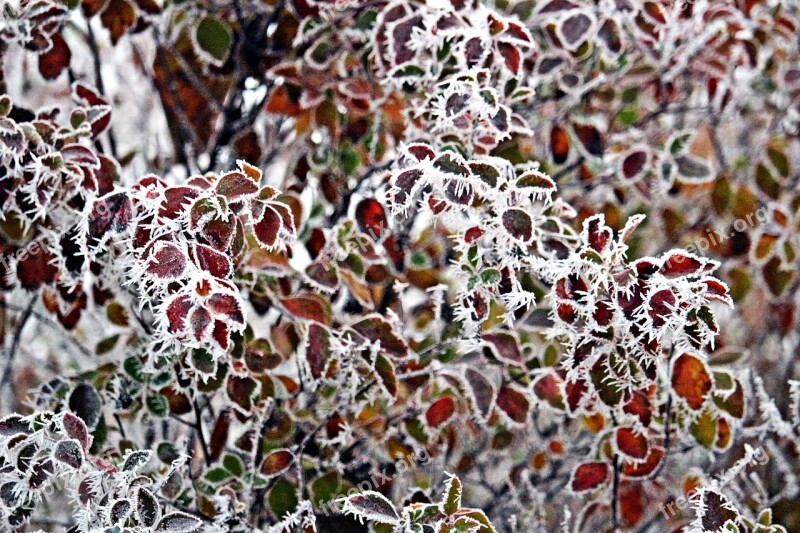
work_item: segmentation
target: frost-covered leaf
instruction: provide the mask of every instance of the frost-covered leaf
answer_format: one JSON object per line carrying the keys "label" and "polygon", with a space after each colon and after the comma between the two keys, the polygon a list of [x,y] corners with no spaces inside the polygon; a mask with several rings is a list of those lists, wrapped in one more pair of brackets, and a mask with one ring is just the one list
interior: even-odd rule
{"label": "frost-covered leaf", "polygon": [[172,512],[164,516],[159,522],[156,528],[156,532],[185,533],[196,531],[202,526],[202,520],[183,512]]}
{"label": "frost-covered leaf", "polygon": [[131,452],[126,456],[122,466],[122,471],[129,472],[137,472],[147,464],[152,456],[152,451],[148,450],[141,450],[139,451]]}
{"label": "frost-covered leaf", "polygon": [[442,510],[446,515],[451,516],[455,514],[461,507],[462,487],[461,481],[454,475],[451,474],[446,484],[442,505]]}
{"label": "frost-covered leaf", "polygon": [[80,468],[83,462],[83,453],[81,445],[77,440],[60,440],[54,450],[53,455],[55,459],[76,469]]}
{"label": "frost-covered leaf", "polygon": [[161,511],[158,503],[154,495],[146,488],[140,487],[136,493],[136,510],[138,517],[142,524],[148,527],[152,527],[157,521]]}
{"label": "frost-covered leaf", "polygon": [[385,524],[396,524],[399,520],[399,516],[394,506],[386,497],[379,493],[372,491],[367,491],[353,496],[346,497],[343,511],[345,514],[350,513],[367,520]]}

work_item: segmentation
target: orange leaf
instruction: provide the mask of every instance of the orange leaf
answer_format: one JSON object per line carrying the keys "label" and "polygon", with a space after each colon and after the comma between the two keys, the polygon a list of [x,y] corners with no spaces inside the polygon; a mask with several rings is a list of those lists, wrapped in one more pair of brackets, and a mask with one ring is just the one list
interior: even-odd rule
{"label": "orange leaf", "polygon": [[706,370],[704,363],[699,359],[687,353],[683,353],[674,363],[671,382],[672,387],[679,396],[684,399],[690,408],[696,410],[700,409],[703,405],[708,394],[712,386],[711,378]]}

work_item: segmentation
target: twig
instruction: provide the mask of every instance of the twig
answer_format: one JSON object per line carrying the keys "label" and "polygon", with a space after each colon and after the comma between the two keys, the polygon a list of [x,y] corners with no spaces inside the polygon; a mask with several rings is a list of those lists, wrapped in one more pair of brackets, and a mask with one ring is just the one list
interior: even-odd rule
{"label": "twig", "polygon": [[[53,321],[47,316],[36,311],[32,311],[32,316],[34,317],[40,322],[63,334],[82,354],[88,357],[95,357],[95,355],[78,341],[66,332],[61,325]],[[2,301],[0,301],[0,306],[10,310],[24,312],[26,308],[13,304]]]}
{"label": "twig", "polygon": [[118,414],[119,413],[114,413],[113,416],[115,420],[121,435],[122,439],[127,439],[125,430],[121,420]]}
{"label": "twig", "polygon": [[10,378],[14,359],[15,359],[19,346],[23,330],[26,324],[33,312],[33,308],[36,302],[38,295],[34,295],[20,317],[19,323],[14,334],[10,348],[8,352],[8,358],[0,383],[0,393],[7,383],[9,384],[13,398],[16,398],[16,392],[14,383]]}
{"label": "twig", "polygon": [[174,57],[183,73],[194,88],[203,95],[210,105],[220,113],[224,113],[224,107],[197,75],[181,52],[167,39],[160,41],[163,47]]}
{"label": "twig", "polygon": [[576,161],[558,171],[557,173],[553,174],[552,179],[557,182],[563,177],[579,167],[584,161],[584,157],[580,156]]}
{"label": "twig", "polygon": [[[95,35],[93,31],[91,21],[87,17],[87,42],[91,52],[93,60],[93,66],[95,74],[95,83],[101,95],[105,96],[105,88],[102,76],[100,56]],[[111,125],[109,125],[108,132],[108,137],[111,153],[115,160],[118,160],[117,148],[115,136]]]}
{"label": "twig", "polygon": [[202,421],[202,415],[201,410],[196,399],[193,402],[193,404],[196,418],[194,427],[199,439],[204,457],[207,466],[211,466],[211,459],[207,443],[203,432]]}

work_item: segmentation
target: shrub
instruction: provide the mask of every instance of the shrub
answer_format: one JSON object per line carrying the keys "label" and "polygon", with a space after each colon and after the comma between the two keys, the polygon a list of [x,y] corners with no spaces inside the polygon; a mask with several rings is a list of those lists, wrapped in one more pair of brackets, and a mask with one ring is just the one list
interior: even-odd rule
{"label": "shrub", "polygon": [[7,530],[132,531],[375,531],[379,532],[680,531],[782,532],[797,529],[800,388],[796,377],[800,194],[798,183],[798,16],[793,2],[506,0],[253,1],[23,0],[0,12],[0,309],[5,355],[0,385],[0,521]]}

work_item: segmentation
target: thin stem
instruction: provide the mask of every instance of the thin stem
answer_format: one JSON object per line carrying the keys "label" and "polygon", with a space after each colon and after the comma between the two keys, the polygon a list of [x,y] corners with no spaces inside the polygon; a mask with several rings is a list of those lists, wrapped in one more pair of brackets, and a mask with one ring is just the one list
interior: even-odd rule
{"label": "thin stem", "polygon": [[196,418],[194,427],[199,439],[204,457],[206,466],[211,466],[211,458],[206,440],[203,432],[202,419],[202,413],[197,400],[193,400],[193,404]]}
{"label": "thin stem", "polygon": [[34,306],[38,295],[34,295],[31,299],[28,305],[21,316],[12,341],[11,346],[8,352],[8,358],[0,383],[0,393],[7,383],[9,384],[14,402],[16,401],[16,392],[14,382],[10,379],[14,360],[17,354],[23,330],[30,317],[32,316]]}
{"label": "thin stem", "polygon": [[[87,42],[91,52],[93,60],[93,65],[95,76],[95,83],[100,94],[105,96],[105,88],[102,76],[100,56],[99,50],[94,32],[92,28],[91,20],[87,19]],[[111,125],[108,126],[108,137],[111,153],[115,160],[118,159],[117,148],[115,136]]]}

